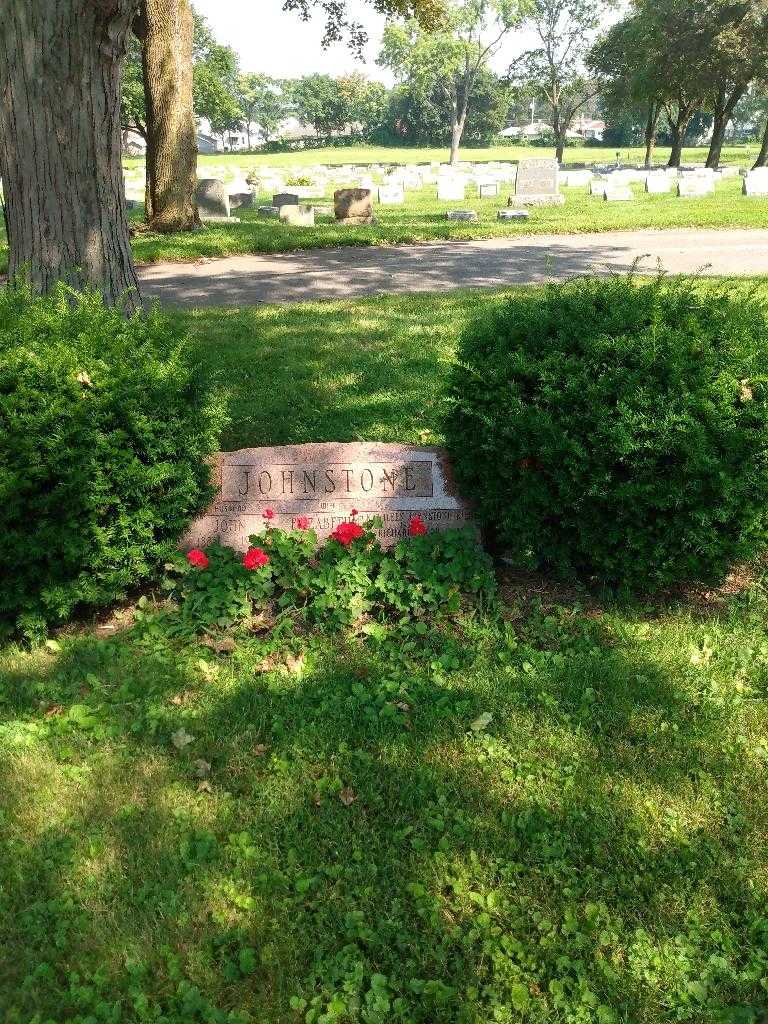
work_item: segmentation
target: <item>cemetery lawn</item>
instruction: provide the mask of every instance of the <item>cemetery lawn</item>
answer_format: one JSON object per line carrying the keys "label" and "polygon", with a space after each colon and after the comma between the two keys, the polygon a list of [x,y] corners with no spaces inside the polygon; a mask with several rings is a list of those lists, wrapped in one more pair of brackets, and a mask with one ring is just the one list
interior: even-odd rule
{"label": "cemetery lawn", "polygon": [[[121,610],[100,628],[70,626],[42,650],[0,649],[0,949],[0,1017],[9,1024],[71,1020],[83,1024],[286,1024],[303,1020],[338,1022],[653,1024],[757,1024],[768,1001],[768,596],[758,566],[721,592],[621,605],[533,580],[504,580],[502,608],[435,624],[406,623],[374,637],[246,630],[223,652],[138,620],[153,603]],[[190,327],[197,356],[231,393],[233,418],[222,446],[332,440],[440,441],[441,388],[466,317],[504,293],[455,293],[176,314]]]}
{"label": "cemetery lawn", "polygon": [[[138,262],[181,261],[256,253],[274,253],[342,245],[404,244],[435,240],[464,240],[531,235],[669,228],[768,228],[768,200],[741,196],[741,179],[726,180],[719,183],[713,196],[683,200],[674,195],[646,195],[640,185],[633,185],[634,201],[610,203],[588,194],[585,188],[563,188],[566,205],[532,208],[526,222],[501,222],[496,219],[497,209],[506,206],[508,188],[495,199],[480,199],[471,185],[463,203],[438,202],[434,186],[407,192],[404,206],[374,206],[376,221],[374,225],[346,226],[337,224],[332,216],[317,216],[315,227],[296,227],[259,217],[256,210],[234,210],[240,224],[208,224],[199,232],[179,234],[160,234],[145,230],[138,210],[130,215],[136,231],[131,244]],[[448,222],[444,214],[451,209],[473,209],[479,214],[477,223]],[[7,268],[7,244],[0,226],[0,273]],[[270,204],[272,195],[257,196],[257,204]],[[332,197],[319,200],[332,206]]]}

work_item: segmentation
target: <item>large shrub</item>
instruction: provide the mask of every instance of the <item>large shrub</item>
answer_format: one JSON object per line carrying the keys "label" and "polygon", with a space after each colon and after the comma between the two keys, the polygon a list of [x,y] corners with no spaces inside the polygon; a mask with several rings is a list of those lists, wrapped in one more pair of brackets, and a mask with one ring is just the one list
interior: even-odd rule
{"label": "large shrub", "polygon": [[477,497],[480,515],[516,566],[595,578],[619,587],[664,586],[685,580],[717,578],[733,560],[751,557],[765,544],[768,504],[768,326],[763,305],[743,288],[737,293],[696,281],[659,279],[644,283],[620,278],[575,281],[516,293],[472,323],[464,333],[451,387],[452,408],[446,429],[463,492]]}
{"label": "large shrub", "polygon": [[6,288],[0,292],[0,619],[24,626],[63,619],[78,605],[100,606],[123,596],[129,588],[151,576],[169,553],[188,520],[208,497],[208,474],[203,459],[215,449],[223,417],[218,401],[199,386],[184,353],[184,338],[172,321],[157,311],[125,318],[117,311],[105,307],[97,294],[76,294],[63,287],[49,298],[31,298],[24,289]]}

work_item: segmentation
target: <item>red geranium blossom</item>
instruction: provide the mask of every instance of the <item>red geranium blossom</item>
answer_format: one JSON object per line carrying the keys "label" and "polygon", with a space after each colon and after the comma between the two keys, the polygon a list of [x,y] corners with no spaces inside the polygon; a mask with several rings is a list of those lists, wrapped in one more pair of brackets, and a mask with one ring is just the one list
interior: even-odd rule
{"label": "red geranium blossom", "polygon": [[420,536],[426,534],[428,531],[428,527],[418,514],[411,517],[408,526],[408,532],[410,536]]}
{"label": "red geranium blossom", "polygon": [[269,556],[260,548],[250,547],[244,556],[242,564],[249,571],[262,567],[268,564],[270,560]]}
{"label": "red geranium blossom", "polygon": [[329,536],[345,546],[349,545],[352,541],[364,535],[364,530],[359,524],[352,522],[342,522]]}
{"label": "red geranium blossom", "polygon": [[200,569],[206,569],[209,565],[209,560],[202,549],[191,549],[186,556],[190,564]]}
{"label": "red geranium blossom", "polygon": [[356,516],[359,514],[357,509],[353,508],[350,513],[351,517],[355,517]]}
{"label": "red geranium blossom", "polygon": [[262,513],[263,517],[267,520],[272,520],[275,515],[274,510],[270,508],[266,508]]}
{"label": "red geranium blossom", "polygon": [[298,516],[296,519],[296,527],[300,530],[305,530],[309,528],[310,524],[310,518],[306,516]]}

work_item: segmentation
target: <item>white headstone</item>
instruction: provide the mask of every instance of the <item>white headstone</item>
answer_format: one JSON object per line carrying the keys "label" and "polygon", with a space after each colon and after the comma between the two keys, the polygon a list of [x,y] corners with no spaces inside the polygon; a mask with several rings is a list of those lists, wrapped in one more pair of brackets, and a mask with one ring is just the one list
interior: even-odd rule
{"label": "white headstone", "polygon": [[678,179],[677,186],[677,193],[678,197],[686,197],[691,198],[702,197],[714,193],[714,178],[696,174],[683,176]]}
{"label": "white headstone", "polygon": [[611,202],[618,201],[631,201],[634,197],[632,190],[628,185],[611,185],[605,188],[603,197],[605,201]]}
{"label": "white headstone", "polygon": [[744,196],[768,196],[768,167],[763,167],[754,169],[748,172],[744,178],[742,188]]}
{"label": "white headstone", "polygon": [[451,178],[443,177],[438,182],[438,200],[442,202],[460,202],[464,201],[465,195],[465,185],[463,181]]}
{"label": "white headstone", "polygon": [[497,182],[485,182],[478,185],[480,198],[490,198],[497,197],[499,193],[499,186]]}
{"label": "white headstone", "polygon": [[672,184],[671,179],[667,174],[661,173],[652,173],[647,176],[645,186],[645,191],[650,194],[659,194],[668,193],[671,189]]}
{"label": "white headstone", "polygon": [[404,203],[404,190],[399,184],[391,183],[379,185],[378,192],[378,202],[383,205],[398,205]]}

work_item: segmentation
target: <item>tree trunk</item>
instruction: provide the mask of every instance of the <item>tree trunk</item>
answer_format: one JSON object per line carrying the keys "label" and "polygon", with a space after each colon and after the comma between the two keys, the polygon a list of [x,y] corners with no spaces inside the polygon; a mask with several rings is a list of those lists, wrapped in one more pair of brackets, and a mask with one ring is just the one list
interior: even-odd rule
{"label": "tree trunk", "polygon": [[660,104],[652,100],[649,105],[645,131],[645,154],[644,165],[646,169],[650,169],[653,165],[653,157],[655,152],[658,120],[661,108]]}
{"label": "tree trunk", "polygon": [[767,117],[763,135],[761,147],[753,167],[755,169],[768,165],[768,119]]}
{"label": "tree trunk", "polygon": [[138,283],[130,249],[121,160],[120,93],[122,66],[137,0],[57,0],[25,0],[4,4],[0,25],[0,175],[4,185],[11,277],[25,273],[35,292],[46,293],[59,281],[98,288],[110,305],[122,302],[129,311],[140,306]]}
{"label": "tree trunk", "polygon": [[555,144],[555,156],[558,163],[561,164],[563,160],[564,151],[566,144],[566,135],[564,131],[556,135]]}
{"label": "tree trunk", "polygon": [[728,123],[738,102],[746,91],[746,86],[736,88],[730,97],[726,99],[725,94],[720,91],[714,105],[713,132],[705,167],[714,169],[718,167],[723,144]]}
{"label": "tree trunk", "polygon": [[465,119],[465,115],[457,119],[454,119],[452,126],[451,140],[450,159],[449,161],[451,166],[457,165],[458,161],[460,144],[463,133]]}
{"label": "tree trunk", "polygon": [[677,117],[674,122],[669,117],[672,140],[672,144],[671,151],[668,163],[668,167],[680,167],[682,151],[688,126],[697,108],[696,104],[680,105]]}
{"label": "tree trunk", "polygon": [[193,76],[192,60],[193,20],[189,0],[142,0],[142,56],[148,132],[146,166],[149,199],[147,213],[148,222],[153,229],[162,232],[190,231],[199,227],[200,222],[194,196],[196,181],[197,146],[192,94]]}

